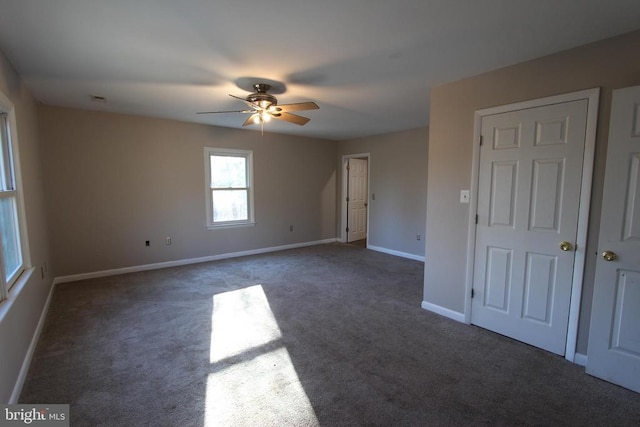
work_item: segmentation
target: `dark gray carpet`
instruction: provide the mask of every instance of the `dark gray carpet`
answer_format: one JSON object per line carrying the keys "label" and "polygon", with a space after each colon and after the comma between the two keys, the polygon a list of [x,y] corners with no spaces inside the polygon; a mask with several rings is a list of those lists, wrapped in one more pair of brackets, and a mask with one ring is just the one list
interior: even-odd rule
{"label": "dark gray carpet", "polygon": [[588,376],[583,369],[557,356],[492,333],[443,318],[421,309],[423,264],[351,246],[334,244],[182,267],[77,282],[56,286],[53,301],[21,398],[22,403],[70,403],[72,426],[333,425],[640,425],[640,395]]}

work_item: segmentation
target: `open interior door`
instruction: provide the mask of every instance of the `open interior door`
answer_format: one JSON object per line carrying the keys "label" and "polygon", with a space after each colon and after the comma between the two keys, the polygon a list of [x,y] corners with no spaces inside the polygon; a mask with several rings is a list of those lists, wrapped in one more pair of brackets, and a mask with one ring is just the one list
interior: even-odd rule
{"label": "open interior door", "polygon": [[348,160],[348,225],[347,242],[352,242],[365,239],[367,235],[368,179],[368,160],[353,158]]}

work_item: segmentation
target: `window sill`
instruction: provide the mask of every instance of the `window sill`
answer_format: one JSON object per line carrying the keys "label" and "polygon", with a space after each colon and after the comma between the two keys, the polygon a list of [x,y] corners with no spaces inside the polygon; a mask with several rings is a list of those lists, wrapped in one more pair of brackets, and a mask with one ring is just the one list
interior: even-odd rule
{"label": "window sill", "polygon": [[210,224],[207,225],[207,229],[211,230],[215,230],[231,228],[253,227],[257,223],[253,222],[243,222],[241,223],[230,223],[218,224],[214,225]]}
{"label": "window sill", "polygon": [[25,268],[25,269],[14,283],[8,293],[7,299],[0,302],[0,323],[2,322],[13,305],[30,279],[35,270],[36,269],[32,267]]}

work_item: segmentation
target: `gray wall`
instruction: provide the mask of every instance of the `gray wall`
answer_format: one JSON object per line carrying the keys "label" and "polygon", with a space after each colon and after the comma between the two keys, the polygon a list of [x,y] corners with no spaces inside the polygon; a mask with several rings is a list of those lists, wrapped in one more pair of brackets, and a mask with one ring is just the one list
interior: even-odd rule
{"label": "gray wall", "polygon": [[[15,109],[21,174],[28,232],[28,248],[33,270],[29,280],[22,286],[15,285],[10,292],[8,299],[0,304],[0,401],[8,403],[51,287],[54,267],[49,256],[49,244],[45,211],[40,149],[38,144],[37,107],[36,102],[24,85],[19,76],[4,56],[0,52],[0,91],[11,100]],[[48,269],[43,279],[41,276],[41,269],[46,262]]]}
{"label": "gray wall", "polygon": [[424,294],[424,300],[453,311],[462,313],[464,309],[468,211],[469,205],[459,204],[459,190],[470,187],[474,112],[480,109],[601,86],[593,186],[585,273],[577,352],[586,353],[596,257],[611,98],[612,89],[640,84],[640,31],[598,42],[557,54],[437,87],[431,91],[431,116],[428,177],[426,231],[427,237]]}
{"label": "gray wall", "polygon": [[[369,194],[375,193],[376,200],[369,199],[369,234],[367,244],[389,250],[424,257],[424,250],[427,178],[427,165],[428,127],[407,131],[340,142],[338,148],[338,176],[339,181],[337,206],[338,234],[345,226],[340,214],[341,192],[341,164],[343,155],[369,153],[370,183]],[[421,241],[416,240],[416,234],[421,234]]]}
{"label": "gray wall", "polygon": [[[186,259],[335,238],[336,185],[335,166],[337,142],[321,140],[222,128],[174,121],[43,106],[40,110],[40,131],[47,160],[45,170],[47,199],[54,258],[58,275],[63,276],[176,260]],[[250,149],[254,151],[255,226],[216,230],[206,230],[205,202],[204,151],[205,147]],[[164,238],[172,237],[172,246],[165,245]],[[151,240],[151,247],[145,247],[145,240]]]}

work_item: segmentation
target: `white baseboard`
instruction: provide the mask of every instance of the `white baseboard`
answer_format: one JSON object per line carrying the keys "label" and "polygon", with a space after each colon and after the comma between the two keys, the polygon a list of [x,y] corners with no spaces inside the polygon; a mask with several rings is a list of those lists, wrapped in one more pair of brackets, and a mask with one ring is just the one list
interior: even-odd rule
{"label": "white baseboard", "polygon": [[367,245],[367,249],[373,250],[379,252],[410,259],[418,261],[425,262],[425,257],[423,256],[416,255],[403,252],[389,249],[377,246]]}
{"label": "white baseboard", "polygon": [[422,308],[428,311],[430,311],[443,316],[462,323],[465,323],[465,318],[464,313],[460,313],[425,301],[423,301],[421,305]]}
{"label": "white baseboard", "polygon": [[52,283],[48,296],[40,316],[39,320],[23,362],[13,390],[8,403],[13,404],[17,403],[23,388],[31,363],[34,354],[47,316],[50,306],[55,287],[55,283]]}
{"label": "white baseboard", "polygon": [[575,353],[574,359],[573,362],[578,365],[585,367],[587,364],[588,359],[587,355],[580,353]]}
{"label": "white baseboard", "polygon": [[72,275],[56,277],[54,280],[54,284],[78,281],[82,280],[138,272],[173,267],[220,260],[259,254],[297,248],[323,244],[335,243],[338,239],[332,238],[316,241],[300,243],[250,250],[216,255],[196,258],[186,259],[134,266]]}

